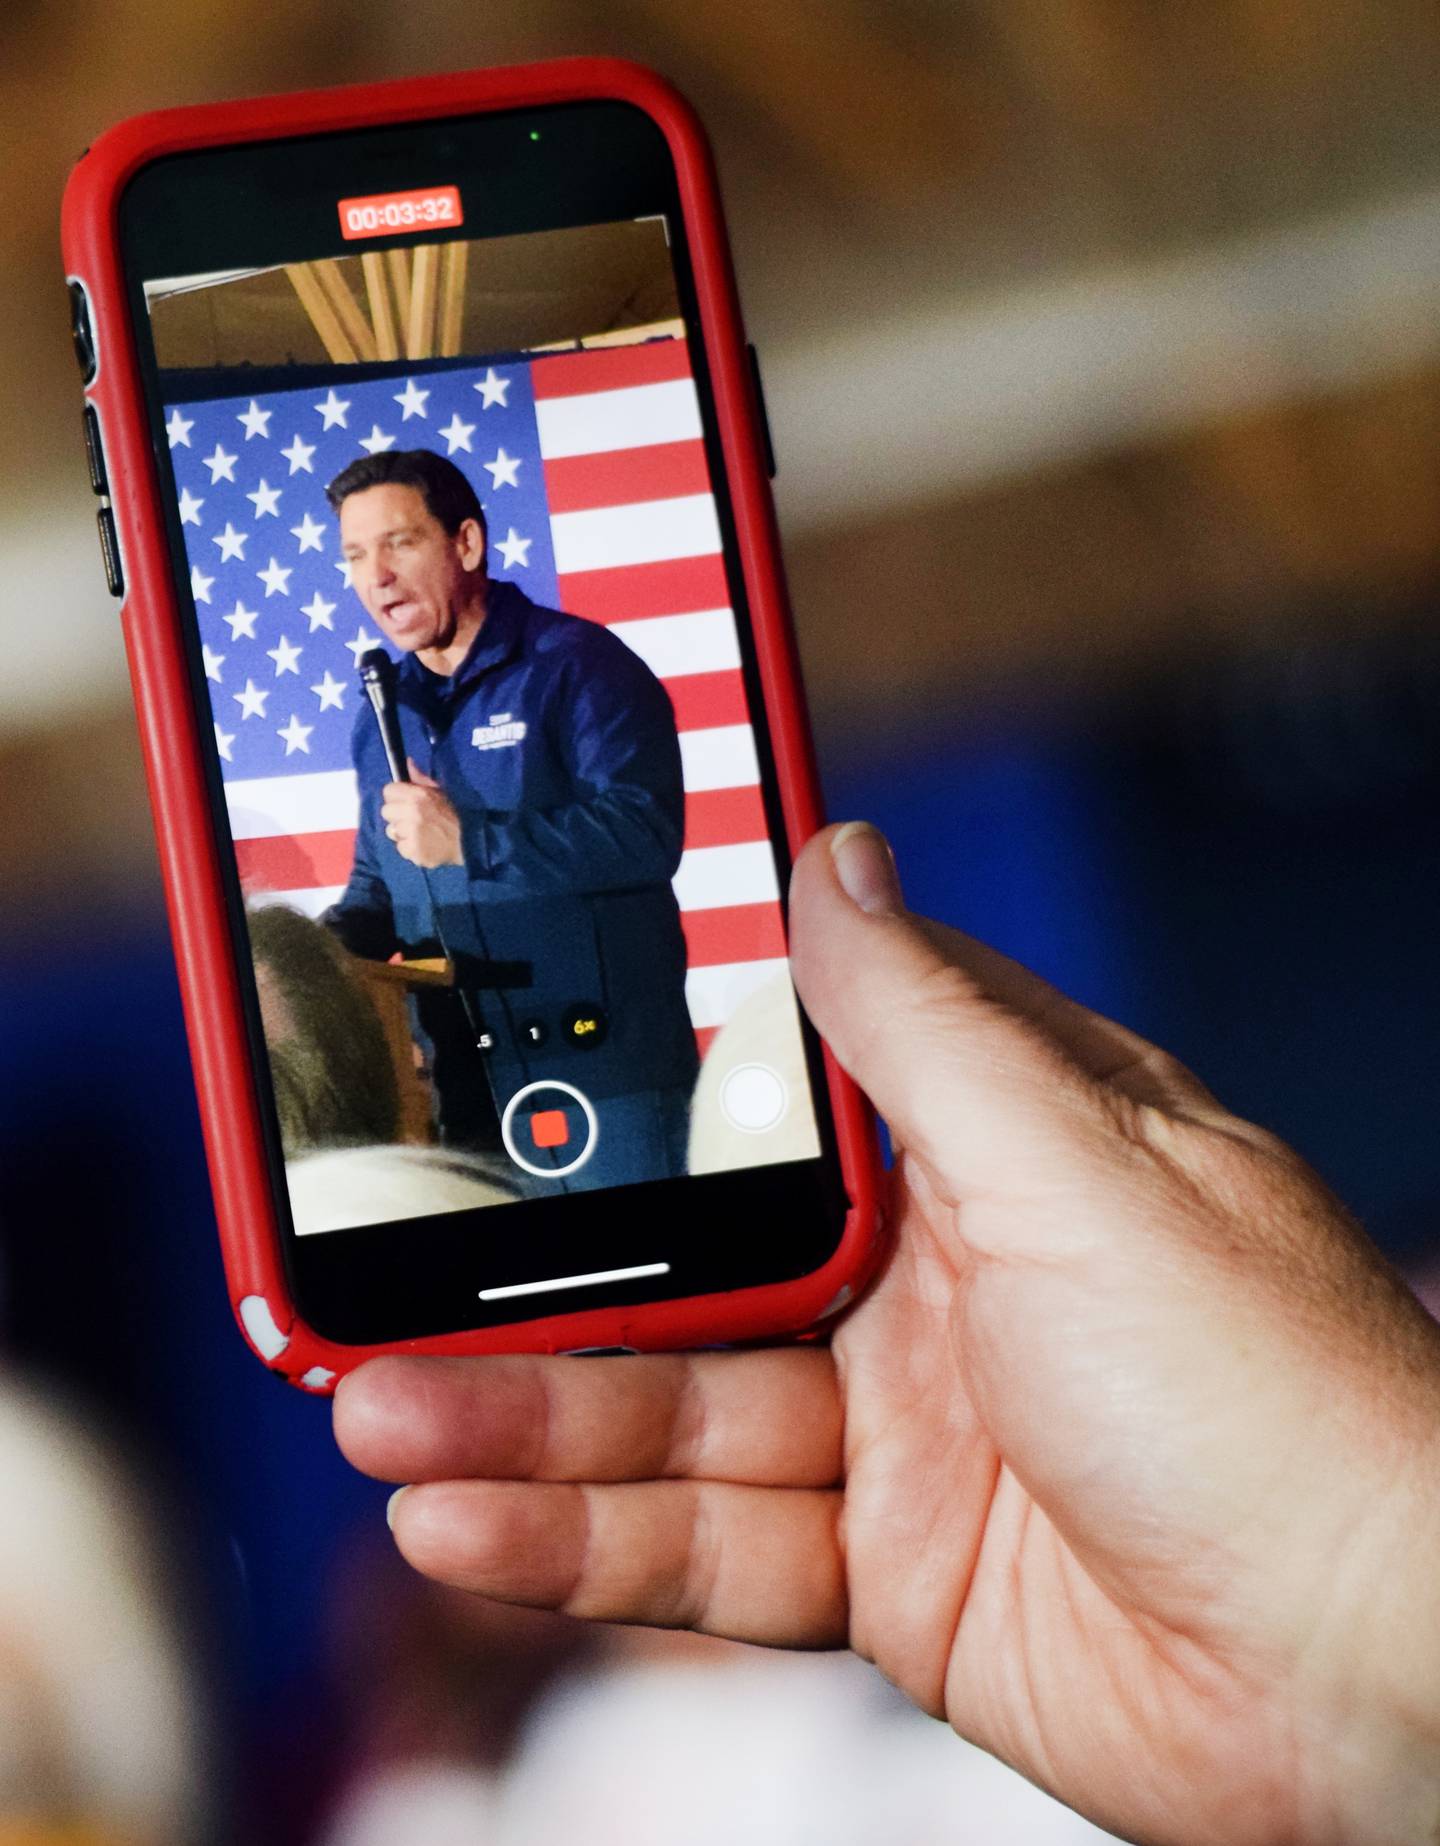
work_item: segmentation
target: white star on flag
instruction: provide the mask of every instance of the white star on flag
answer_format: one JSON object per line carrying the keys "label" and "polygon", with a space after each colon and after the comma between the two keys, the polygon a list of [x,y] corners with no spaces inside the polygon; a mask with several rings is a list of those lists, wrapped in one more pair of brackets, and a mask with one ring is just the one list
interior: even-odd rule
{"label": "white star on flag", "polygon": [[253,397],[246,412],[237,413],[237,420],[245,426],[247,442],[256,436],[268,439],[268,424],[274,412],[260,409]]}
{"label": "white star on flag", "polygon": [[289,595],[288,582],[294,567],[281,567],[272,555],[268,567],[255,573],[266,586],[266,598],[278,594]]}
{"label": "white star on flag", "polygon": [[494,368],[490,367],[487,371],[485,378],[475,383],[473,387],[476,391],[482,393],[482,409],[487,409],[497,403],[502,407],[508,408],[508,389],[511,381],[509,377],[497,374]]}
{"label": "white star on flag", "polygon": [[235,740],[235,733],[224,733],[218,721],[213,724],[217,747],[221,758],[225,761],[233,761],[232,751],[231,747]]}
{"label": "white star on flag", "polygon": [[216,447],[212,455],[201,459],[211,472],[210,485],[215,486],[221,478],[234,483],[234,468],[237,456],[224,451],[222,445],[217,441]]}
{"label": "white star on flag", "polygon": [[394,394],[394,399],[402,408],[402,421],[409,420],[412,416],[426,417],[426,403],[430,394],[430,390],[420,390],[411,379],[407,379],[402,393]]}
{"label": "white star on flag", "polygon": [[288,726],[277,729],[277,735],[285,741],[287,758],[297,750],[309,754],[308,740],[315,726],[300,723],[297,715],[292,713]]}
{"label": "white star on flag", "polygon": [[169,448],[173,450],[177,446],[190,447],[189,436],[194,424],[194,419],[187,420],[182,416],[179,408],[175,407],[166,425],[166,430]]}
{"label": "white star on flag", "polygon": [[253,680],[247,678],[246,685],[242,691],[232,696],[234,701],[242,707],[242,719],[248,719],[253,716],[265,717],[265,705],[269,695],[268,689],[255,688]]}
{"label": "white star on flag", "polygon": [[353,588],[352,563],[347,559],[341,559],[335,563],[334,568],[341,572],[345,588]]}
{"label": "white star on flag", "polygon": [[245,495],[255,506],[255,519],[267,515],[278,517],[278,502],[283,490],[270,488],[265,479],[261,476],[256,490]]}
{"label": "white star on flag", "polygon": [[238,598],[235,609],[221,618],[230,626],[232,642],[242,637],[255,638],[254,624],[258,618],[258,612],[247,610]]}
{"label": "white star on flag", "polygon": [[336,425],[347,429],[347,415],[350,404],[350,400],[339,400],[333,387],[329,390],[326,400],[313,406],[324,417],[323,430],[327,431]]}
{"label": "white star on flag", "polygon": [[372,455],[388,450],[395,445],[396,437],[383,433],[377,423],[373,423],[370,436],[360,439],[359,446]]}
{"label": "white star on flag", "polygon": [[192,566],[191,577],[191,591],[195,601],[209,604],[211,588],[215,580],[213,576],[206,576],[200,571],[198,566]]}
{"label": "white star on flag", "polygon": [[212,542],[220,547],[221,563],[234,558],[244,559],[244,548],[248,535],[238,531],[233,527],[233,523],[228,520],[223,532],[212,536]]}
{"label": "white star on flag", "polygon": [[179,502],[179,515],[182,524],[191,524],[200,527],[199,511],[205,501],[191,493],[187,487],[181,491]]}
{"label": "white star on flag", "polygon": [[301,553],[311,550],[322,551],[321,536],[325,529],[325,523],[314,520],[307,509],[303,516],[301,524],[290,528],[291,533],[299,542],[299,549]]}
{"label": "white star on flag", "polygon": [[509,457],[502,445],[493,461],[482,463],[483,467],[492,474],[493,488],[497,490],[506,484],[518,487],[517,473],[521,459]]}
{"label": "white star on flag", "polygon": [[318,697],[320,710],[334,709],[339,710],[343,709],[344,683],[335,679],[327,667],[323,681],[309,688]]}
{"label": "white star on flag", "polygon": [[207,644],[202,646],[202,658],[205,674],[208,679],[216,683],[220,683],[222,678],[221,670],[225,657],[217,654]]}
{"label": "white star on flag", "polygon": [[300,605],[301,611],[309,620],[312,634],[322,627],[333,632],[333,624],[331,617],[336,606],[333,602],[325,602],[318,589],[309,603]]}
{"label": "white star on flag", "polygon": [[501,555],[506,569],[527,568],[529,564],[528,553],[533,542],[532,538],[519,536],[512,524],[505,539],[497,541],[496,549]]}
{"label": "white star on flag", "polygon": [[362,656],[366,651],[379,645],[378,637],[368,634],[362,625],[358,630],[354,640],[343,643],[352,653],[357,671]]}
{"label": "white star on flag", "polygon": [[291,476],[300,471],[313,473],[313,458],[315,451],[315,445],[309,445],[303,442],[301,435],[297,432],[290,446],[279,451],[289,462],[289,471]]}
{"label": "white star on flag", "polygon": [[298,674],[298,660],[303,650],[298,646],[291,644],[282,634],[276,647],[265,651],[275,663],[275,673],[277,678],[286,672]]}
{"label": "white star on flag", "polygon": [[471,448],[470,437],[473,435],[476,425],[463,423],[457,412],[452,417],[450,424],[437,431],[448,443],[448,453],[453,455],[459,448],[469,452]]}

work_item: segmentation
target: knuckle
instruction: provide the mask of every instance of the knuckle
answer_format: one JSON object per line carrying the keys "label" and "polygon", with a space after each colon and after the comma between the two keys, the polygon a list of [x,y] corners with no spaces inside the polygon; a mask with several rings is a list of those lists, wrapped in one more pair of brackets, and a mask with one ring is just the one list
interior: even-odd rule
{"label": "knuckle", "polygon": [[700,1626],[714,1602],[722,1559],[722,1546],[718,1521],[712,1517],[712,1496],[691,1485],[686,1491],[689,1502],[684,1562],[675,1585],[668,1620],[676,1625],[687,1627]]}
{"label": "knuckle", "polygon": [[708,1401],[696,1366],[679,1359],[677,1363],[678,1376],[669,1394],[668,1420],[661,1452],[663,1470],[670,1475],[689,1475],[697,1469],[704,1450],[709,1422]]}

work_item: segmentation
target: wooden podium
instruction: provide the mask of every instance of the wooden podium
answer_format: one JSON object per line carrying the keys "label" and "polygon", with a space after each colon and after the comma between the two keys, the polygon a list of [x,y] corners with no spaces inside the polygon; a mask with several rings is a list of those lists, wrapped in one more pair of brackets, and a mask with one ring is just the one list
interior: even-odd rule
{"label": "wooden podium", "polygon": [[372,1001],[382,1025],[395,1076],[399,1101],[399,1131],[402,1142],[418,1145],[432,1144],[435,1140],[431,1091],[412,1032],[407,996],[412,990],[425,987],[454,987],[453,967],[444,957],[380,962],[350,955],[348,963]]}

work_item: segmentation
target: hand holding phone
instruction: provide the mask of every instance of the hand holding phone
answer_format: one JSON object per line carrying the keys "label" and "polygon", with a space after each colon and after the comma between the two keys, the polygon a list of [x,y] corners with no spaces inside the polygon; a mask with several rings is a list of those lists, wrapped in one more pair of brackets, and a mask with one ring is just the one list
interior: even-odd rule
{"label": "hand holding phone", "polygon": [[360,1468],[405,1487],[390,1508],[397,1545],[424,1573],[481,1595],[602,1620],[682,1626],[776,1647],[855,1647],[918,1705],[1121,1837],[1172,1842],[1423,1839],[1439,1809],[1440,1653],[1432,1644],[1440,1331],[1298,1156],[1224,1108],[1177,1062],[974,941],[904,912],[885,845],[872,830],[835,829],[801,854],[792,909],[797,987],[848,1070],[873,1094],[905,1151],[894,1174],[895,1257],[825,1350],[642,1357],[598,1365],[514,1357],[443,1364],[383,1360],[345,1381],[334,1408],[340,1445]]}
{"label": "hand holding phone", "polygon": [[277,1371],[317,1391],[374,1349],[639,1348],[803,1331],[852,1298],[878,1254],[876,1151],[865,1108],[798,1012],[787,968],[783,894],[790,857],[819,820],[769,500],[758,377],[743,340],[708,153],[693,116],[665,85],[628,65],[575,63],[172,113],[124,124],[90,150],[67,193],[65,237],[107,567],[123,608],[231,1292],[248,1339]]}

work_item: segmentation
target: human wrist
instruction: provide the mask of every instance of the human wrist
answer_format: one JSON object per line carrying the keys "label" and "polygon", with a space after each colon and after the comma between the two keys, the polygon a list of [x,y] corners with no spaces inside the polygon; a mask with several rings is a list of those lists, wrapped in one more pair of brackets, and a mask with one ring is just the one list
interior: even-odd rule
{"label": "human wrist", "polygon": [[1390,1716],[1376,1712],[1366,1722],[1353,1726],[1340,1744],[1331,1744],[1326,1753],[1325,1791],[1309,1805],[1300,1836],[1307,1846],[1440,1846],[1440,1728],[1397,1725]]}
{"label": "human wrist", "polygon": [[1368,1594],[1348,1597],[1354,1638],[1344,1661],[1330,1677],[1331,1694],[1316,1701],[1314,1762],[1323,1767],[1316,1785],[1324,1788],[1303,1838],[1331,1846],[1440,1846],[1440,1576],[1436,1540],[1440,1523],[1440,1440],[1433,1440],[1412,1461],[1415,1477],[1386,1510],[1390,1543],[1372,1552],[1366,1571],[1372,1585]]}

